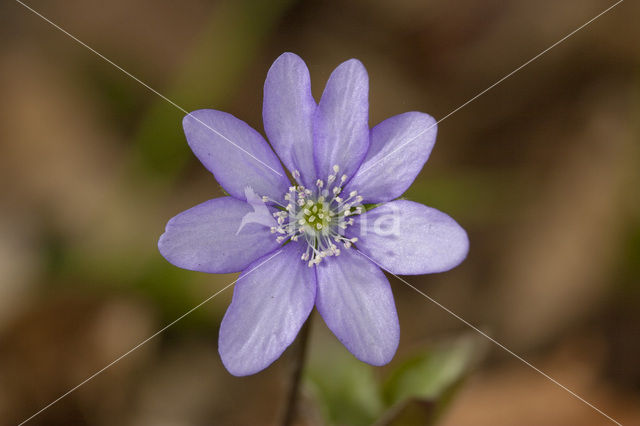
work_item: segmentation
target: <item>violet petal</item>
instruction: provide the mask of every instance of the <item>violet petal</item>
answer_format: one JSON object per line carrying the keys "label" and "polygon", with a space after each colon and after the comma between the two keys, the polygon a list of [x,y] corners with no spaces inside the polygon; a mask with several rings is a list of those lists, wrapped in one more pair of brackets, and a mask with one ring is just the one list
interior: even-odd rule
{"label": "violet petal", "polygon": [[183,126],[188,143],[196,156],[209,171],[213,173],[218,182],[231,196],[245,201],[245,188],[250,187],[261,196],[267,196],[275,200],[280,200],[290,184],[278,159],[262,136],[246,123],[225,112],[207,109],[190,112],[183,120]]}
{"label": "violet petal", "polygon": [[291,242],[278,251],[252,262],[240,276],[235,286],[232,301],[221,323],[219,335],[219,350],[223,364],[231,374],[238,376],[250,375],[262,370],[274,362],[293,341],[313,308],[316,291],[316,279],[314,270],[301,261],[302,245]]}
{"label": "violet petal", "polygon": [[243,217],[254,210],[249,204],[231,197],[223,197],[207,201],[183,212],[169,220],[164,233],[160,238],[158,244],[159,251],[171,263],[178,267],[190,270],[212,273],[230,273],[240,271],[256,259],[275,250],[278,246],[268,227],[255,223],[246,223],[238,234]]}
{"label": "violet petal", "polygon": [[360,360],[373,365],[384,365],[394,357],[399,341],[399,324],[393,297],[389,283],[382,271],[368,259],[353,249],[344,249],[339,256],[326,259],[316,266],[318,283],[316,306],[327,325],[348,350]]}
{"label": "violet petal", "polygon": [[370,147],[363,162],[353,178],[344,189],[345,194],[355,190],[364,197],[364,203],[379,203],[392,200],[402,195],[413,182],[427,160],[435,143],[437,131],[436,121],[430,115],[418,112],[407,112],[390,118],[375,126],[370,132]]}
{"label": "violet petal", "polygon": [[357,248],[386,270],[395,274],[422,274],[444,272],[460,264],[466,257],[469,247],[468,237],[464,229],[451,217],[435,209],[408,200],[398,200],[381,205],[355,218],[355,223],[345,232],[349,238],[358,237]]}
{"label": "violet petal", "polygon": [[315,167],[313,157],[313,117],[316,110],[316,103],[312,96],[309,72],[303,60],[298,56],[292,53],[283,53],[273,64],[268,72],[264,87],[263,116],[265,132],[272,146],[286,167],[291,171],[298,170],[301,174],[302,184],[308,187],[312,187],[316,179]]}
{"label": "violet petal", "polygon": [[338,66],[330,76],[318,106],[314,120],[314,154],[317,176],[325,181],[329,175],[334,173],[333,166],[337,164],[340,168],[338,174],[352,177],[366,154],[369,144],[368,111],[368,76],[366,70],[360,61],[351,59]]}

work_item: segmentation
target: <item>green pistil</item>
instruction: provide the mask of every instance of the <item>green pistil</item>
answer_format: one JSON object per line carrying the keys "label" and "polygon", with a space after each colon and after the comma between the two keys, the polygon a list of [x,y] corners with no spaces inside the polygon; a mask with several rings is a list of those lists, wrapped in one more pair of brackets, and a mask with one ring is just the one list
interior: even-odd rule
{"label": "green pistil", "polygon": [[299,223],[302,225],[307,225],[315,230],[319,231],[329,228],[331,221],[330,209],[326,203],[317,201],[315,202],[308,200],[306,205],[303,208],[303,216]]}

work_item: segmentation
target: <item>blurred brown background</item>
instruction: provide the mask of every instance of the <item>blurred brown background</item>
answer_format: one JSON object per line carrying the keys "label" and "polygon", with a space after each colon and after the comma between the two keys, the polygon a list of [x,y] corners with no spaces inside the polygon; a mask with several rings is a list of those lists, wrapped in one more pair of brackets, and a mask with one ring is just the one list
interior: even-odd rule
{"label": "blurred brown background", "polygon": [[[638,118],[640,114],[640,3],[627,1],[438,126],[438,140],[429,162],[405,197],[447,211],[469,231],[472,252],[462,266],[445,274],[407,278],[415,285],[625,425],[640,424],[640,158]],[[189,152],[180,124],[184,114],[12,0],[0,4],[0,182],[0,416],[7,425],[20,422],[234,279],[179,270],[165,262],[155,246],[167,220],[178,212],[222,193],[213,179]],[[370,124],[405,111],[420,110],[440,118],[613,3],[601,0],[529,1],[524,0],[402,1],[187,0],[183,1],[29,1],[29,5],[189,111],[205,107],[229,111],[261,131],[262,84],[270,63],[283,51],[297,52],[308,64],[317,100],[333,67],[352,56],[361,60],[370,72]],[[32,425],[190,425],[273,424],[281,415],[291,356],[288,352],[274,366],[253,377],[236,379],[225,371],[216,352],[217,328],[233,292],[228,290],[33,420]],[[485,356],[440,418],[444,425],[604,425],[612,423],[491,343]],[[374,374],[381,374],[416,348],[469,330],[465,325],[400,282],[391,279],[403,333],[397,359]],[[316,317],[310,351],[318,360],[345,351]],[[300,424],[321,424],[310,393],[301,412]]]}

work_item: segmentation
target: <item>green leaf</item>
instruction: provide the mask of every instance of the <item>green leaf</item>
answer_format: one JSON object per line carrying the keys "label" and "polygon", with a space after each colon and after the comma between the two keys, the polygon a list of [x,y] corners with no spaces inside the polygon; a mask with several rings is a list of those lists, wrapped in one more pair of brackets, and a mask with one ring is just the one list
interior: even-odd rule
{"label": "green leaf", "polygon": [[327,423],[335,425],[344,425],[355,426],[372,424],[379,416],[384,408],[379,390],[379,386],[374,376],[374,369],[370,365],[360,362],[344,350],[335,350],[328,353],[323,352],[323,356],[312,359],[307,370],[307,386],[313,393],[317,402],[319,402]]}
{"label": "green leaf", "polygon": [[381,424],[390,425],[432,424],[448,404],[459,385],[483,352],[481,343],[476,336],[464,336],[449,342],[440,344],[420,353],[404,362],[393,371],[383,386],[383,398],[387,406],[392,407],[381,420]]}

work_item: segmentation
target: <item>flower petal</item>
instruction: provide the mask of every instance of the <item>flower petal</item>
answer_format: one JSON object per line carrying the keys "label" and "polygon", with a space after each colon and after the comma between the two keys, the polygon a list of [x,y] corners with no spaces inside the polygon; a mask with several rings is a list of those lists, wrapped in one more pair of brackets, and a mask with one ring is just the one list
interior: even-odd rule
{"label": "flower petal", "polygon": [[378,203],[392,200],[400,196],[407,190],[418,174],[427,160],[436,140],[437,128],[435,119],[427,114],[416,112],[409,112],[389,118],[377,125],[371,130],[370,139],[370,147],[364,160],[353,178],[344,189],[346,194],[356,189],[366,203]]}
{"label": "flower petal", "polygon": [[265,195],[279,201],[288,188],[289,182],[283,169],[276,156],[262,136],[247,124],[231,115],[220,111],[204,109],[189,113],[183,120],[183,126],[188,143],[194,153],[206,168],[213,173],[216,179],[229,194],[241,200],[245,200],[244,189],[250,187],[261,196]]}
{"label": "flower petal", "polygon": [[394,357],[399,341],[399,323],[391,289],[388,281],[380,269],[356,250],[345,248],[339,256],[327,258],[316,266],[318,283],[316,306],[327,325],[348,350],[360,360],[373,365],[384,365]]}
{"label": "flower petal", "polygon": [[287,52],[278,57],[269,70],[264,87],[263,116],[265,132],[274,149],[284,164],[290,171],[297,170],[301,172],[301,179],[304,186],[311,187],[315,182],[315,166],[313,160],[313,117],[316,110],[316,103],[312,96],[309,72],[304,62],[299,56]]}
{"label": "flower petal", "polygon": [[268,255],[252,263],[240,276],[235,287],[232,301],[222,321],[219,334],[219,351],[223,363],[230,373],[237,376],[243,376],[253,374],[265,368],[275,361],[292,342],[313,308],[316,291],[316,279],[314,270],[300,260],[302,249],[300,244],[289,243],[277,252]]}
{"label": "flower petal", "polygon": [[356,217],[354,225],[348,228],[346,233],[349,238],[358,237],[357,248],[386,270],[395,274],[423,274],[447,271],[461,263],[468,253],[469,243],[465,230],[447,215],[435,209],[408,200],[398,200],[384,204]]}
{"label": "flower petal", "polygon": [[340,169],[339,173],[352,177],[366,154],[369,144],[368,111],[368,76],[366,70],[360,61],[351,59],[338,66],[331,75],[328,81],[319,104],[314,121],[314,154],[317,176],[322,179],[326,179],[330,174],[334,174],[333,165],[339,165]]}
{"label": "flower petal", "polygon": [[161,253],[168,261],[178,267],[190,270],[212,273],[228,273],[240,271],[256,259],[276,249],[278,245],[268,227],[251,221],[243,224],[242,220],[245,215],[252,213],[254,209],[247,203],[231,197],[224,197],[207,201],[177,215],[168,222],[165,232],[159,239],[158,246]]}

